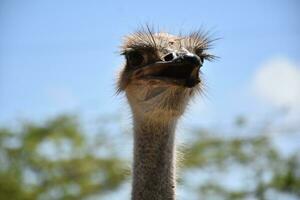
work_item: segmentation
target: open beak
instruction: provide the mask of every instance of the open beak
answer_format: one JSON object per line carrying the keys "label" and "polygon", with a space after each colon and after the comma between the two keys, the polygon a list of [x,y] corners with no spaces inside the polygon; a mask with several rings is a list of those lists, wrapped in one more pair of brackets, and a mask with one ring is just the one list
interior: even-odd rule
{"label": "open beak", "polygon": [[201,59],[197,55],[187,52],[177,54],[167,61],[159,61],[141,68],[135,71],[133,75],[137,78],[158,79],[191,88],[195,86],[200,83],[199,74],[199,70],[202,65]]}

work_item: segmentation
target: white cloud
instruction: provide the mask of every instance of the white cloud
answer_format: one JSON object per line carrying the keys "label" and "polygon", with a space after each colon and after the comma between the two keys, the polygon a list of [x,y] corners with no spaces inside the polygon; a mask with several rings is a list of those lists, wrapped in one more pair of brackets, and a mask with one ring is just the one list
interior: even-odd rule
{"label": "white cloud", "polygon": [[300,109],[300,66],[296,64],[285,58],[273,58],[263,63],[257,71],[254,76],[253,83],[253,88],[256,95],[257,95],[265,101],[270,104],[281,107],[286,107],[292,109]]}

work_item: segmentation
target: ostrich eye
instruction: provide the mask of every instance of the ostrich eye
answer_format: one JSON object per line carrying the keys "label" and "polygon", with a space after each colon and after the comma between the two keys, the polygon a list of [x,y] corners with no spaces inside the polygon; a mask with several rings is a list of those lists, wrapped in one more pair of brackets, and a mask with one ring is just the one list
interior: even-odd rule
{"label": "ostrich eye", "polygon": [[143,55],[140,52],[136,51],[131,51],[133,52],[129,52],[126,56],[127,60],[128,61],[130,65],[135,66],[141,65],[143,63],[144,59]]}

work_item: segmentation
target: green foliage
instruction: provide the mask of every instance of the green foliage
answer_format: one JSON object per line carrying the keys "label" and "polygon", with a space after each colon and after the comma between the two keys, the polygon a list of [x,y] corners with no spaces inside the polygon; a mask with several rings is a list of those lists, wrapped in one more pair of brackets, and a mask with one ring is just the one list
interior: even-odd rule
{"label": "green foliage", "polygon": [[275,188],[279,190],[284,191],[289,193],[293,193],[300,197],[300,165],[299,161],[296,156],[291,156],[287,161],[283,163],[284,165],[283,169],[282,169],[276,173],[270,185]]}
{"label": "green foliage", "polygon": [[[218,166],[223,168],[227,166],[227,161],[233,162],[237,162],[241,164],[247,165],[260,158],[261,157],[267,158],[269,162],[274,162],[278,161],[279,156],[275,149],[272,148],[267,137],[262,136],[251,138],[242,138],[224,139],[220,137],[214,136],[210,136],[205,130],[202,134],[201,130],[197,139],[193,140],[192,144],[189,144],[190,147],[185,151],[186,158],[184,161],[186,167],[198,167],[210,165]],[[211,135],[215,135],[212,132]]]}
{"label": "green foliage", "polygon": [[74,117],[68,116],[60,116],[41,125],[30,123],[24,123],[20,131],[15,131],[4,129],[0,129],[0,159],[1,163],[0,168],[0,199],[6,200],[45,199],[82,199],[94,195],[100,195],[118,188],[126,179],[125,162],[117,156],[99,156],[91,149],[98,149],[109,153],[110,149],[100,145],[95,142],[101,140],[102,135],[96,135],[97,139],[93,138],[88,141],[87,134],[82,131],[79,125]]}
{"label": "green foliage", "polygon": [[[200,130],[197,134],[198,137],[193,139],[185,151],[185,155],[183,172],[187,172],[192,169],[194,173],[207,169],[212,177],[216,177],[214,180],[210,179],[199,184],[194,185],[195,189],[203,199],[224,199],[228,200],[241,199],[245,199],[249,198],[262,200],[267,199],[267,193],[272,190],[281,193],[291,194],[300,199],[300,172],[299,153],[297,152],[290,157],[284,158],[270,142],[270,138],[266,136],[268,134],[254,134],[257,136],[251,137],[241,137],[225,138],[218,136],[214,132],[206,130]],[[244,173],[244,178],[237,180],[231,179],[232,182],[239,182],[239,187],[236,189],[222,184],[222,177],[236,168],[239,169],[235,172]]]}

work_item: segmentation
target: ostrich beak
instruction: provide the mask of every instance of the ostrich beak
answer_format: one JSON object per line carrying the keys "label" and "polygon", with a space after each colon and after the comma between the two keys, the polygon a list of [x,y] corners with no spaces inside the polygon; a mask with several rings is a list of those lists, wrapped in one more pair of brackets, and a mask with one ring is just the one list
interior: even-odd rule
{"label": "ostrich beak", "polygon": [[202,65],[201,59],[196,55],[188,52],[184,52],[173,56],[172,59],[168,58],[168,61],[159,61],[149,65],[143,67],[137,70],[133,74],[133,78],[153,79],[157,79],[165,81],[186,87],[191,88],[195,86],[200,83],[199,74],[199,70]]}

